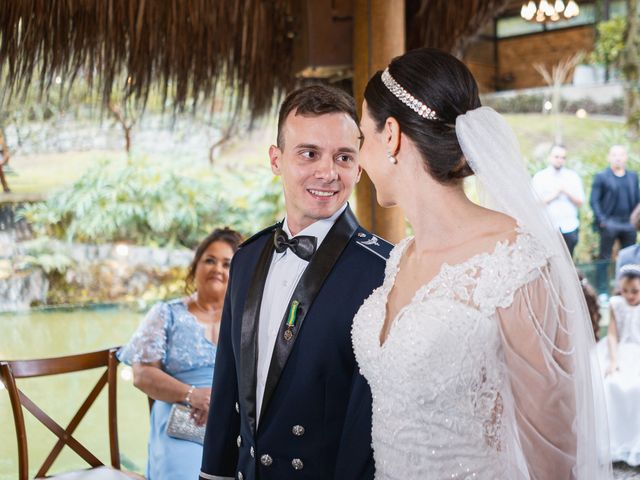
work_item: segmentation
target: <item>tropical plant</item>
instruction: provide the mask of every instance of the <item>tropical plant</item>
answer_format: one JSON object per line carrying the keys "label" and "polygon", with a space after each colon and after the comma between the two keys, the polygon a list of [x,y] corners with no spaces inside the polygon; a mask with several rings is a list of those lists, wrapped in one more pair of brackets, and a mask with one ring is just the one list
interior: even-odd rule
{"label": "tropical plant", "polygon": [[94,243],[117,242],[156,246],[172,246],[181,245],[192,248],[212,229],[221,225],[228,225],[244,233],[248,234],[273,222],[284,210],[280,185],[270,172],[260,169],[239,172],[235,170],[208,171],[196,177],[186,175],[171,168],[154,164],[150,159],[138,158],[119,166],[102,161],[71,185],[52,194],[46,202],[27,206],[21,214],[39,234],[67,240]]}
{"label": "tropical plant", "polygon": [[14,266],[15,270],[23,270],[35,268],[41,268],[46,274],[55,273],[63,274],[74,265],[74,261],[70,258],[68,250],[66,247],[60,245],[60,242],[51,242],[49,237],[43,236],[29,241],[21,242],[20,247],[23,253],[14,259]]}
{"label": "tropical plant", "polygon": [[108,242],[123,242],[160,246],[181,244],[190,247],[219,221],[218,215],[224,202],[220,197],[220,185],[215,176],[198,180],[186,177],[168,169],[154,164],[148,159],[129,160],[123,167],[112,166],[103,161],[89,171],[73,184],[52,194],[46,202],[27,207],[22,214],[39,233],[68,240],[97,243]]}

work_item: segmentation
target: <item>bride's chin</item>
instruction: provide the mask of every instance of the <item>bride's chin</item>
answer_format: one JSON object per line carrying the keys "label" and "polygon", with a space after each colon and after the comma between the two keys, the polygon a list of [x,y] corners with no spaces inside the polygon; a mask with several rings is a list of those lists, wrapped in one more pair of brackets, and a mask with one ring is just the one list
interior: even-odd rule
{"label": "bride's chin", "polygon": [[391,208],[396,206],[398,204],[394,201],[386,199],[382,199],[379,197],[377,197],[377,201],[379,205],[383,208]]}

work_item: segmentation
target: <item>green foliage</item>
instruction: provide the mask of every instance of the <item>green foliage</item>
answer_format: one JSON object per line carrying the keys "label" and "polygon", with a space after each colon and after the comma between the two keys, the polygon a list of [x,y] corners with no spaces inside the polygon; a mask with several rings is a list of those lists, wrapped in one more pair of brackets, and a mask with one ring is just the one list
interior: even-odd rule
{"label": "green foliage", "polygon": [[45,203],[37,204],[25,209],[23,215],[39,232],[67,240],[93,243],[112,242],[126,242],[145,245],[193,245],[206,231],[206,226],[215,224],[218,219],[216,215],[220,206],[216,193],[218,189],[214,179],[199,181],[178,175],[145,159],[139,159],[119,168],[110,168],[107,163],[101,163],[91,168],[77,181],[69,187],[54,192]]}
{"label": "green foliage", "polygon": [[231,205],[228,211],[224,212],[223,218],[226,224],[232,226],[245,235],[249,235],[273,223],[284,215],[285,206],[280,179],[266,169],[259,168],[240,175],[229,174],[225,176],[224,188],[228,193]]}
{"label": "green foliage", "polygon": [[67,240],[93,243],[120,242],[154,246],[194,246],[216,226],[228,225],[246,234],[273,221],[281,210],[280,189],[272,174],[263,169],[238,175],[236,171],[218,172],[209,171],[197,177],[189,177],[177,171],[177,167],[160,166],[146,158],[132,160],[120,167],[101,161],[69,187],[56,191],[44,203],[31,205],[22,214],[38,233]]}
{"label": "green foliage", "polygon": [[483,105],[491,107],[501,113],[542,113],[545,97],[541,94],[519,94],[514,96],[504,97],[491,95],[483,96],[482,101]]}
{"label": "green foliage", "polygon": [[621,59],[621,55],[624,48],[624,34],[627,22],[625,17],[619,16],[606,21],[600,22],[597,27],[597,39],[595,43],[594,49],[590,57],[592,63],[618,66]]}
{"label": "green foliage", "polygon": [[62,274],[74,265],[73,261],[69,256],[65,248],[60,248],[60,244],[51,242],[49,237],[43,236],[29,241],[21,242],[20,246],[24,253],[16,258],[16,262],[14,266],[15,270],[24,270],[36,268],[41,268],[46,274],[55,273]]}
{"label": "green foliage", "polygon": [[[505,97],[490,94],[483,96],[482,101],[483,105],[488,106],[503,114],[541,113],[543,109],[543,105],[546,98],[544,94],[518,94],[513,96]],[[605,103],[597,102],[589,98],[583,98],[576,100],[562,100],[561,105],[561,111],[567,113],[574,113],[579,109],[584,109],[590,114],[600,114],[621,116],[624,115],[624,103],[623,98],[617,98]]]}

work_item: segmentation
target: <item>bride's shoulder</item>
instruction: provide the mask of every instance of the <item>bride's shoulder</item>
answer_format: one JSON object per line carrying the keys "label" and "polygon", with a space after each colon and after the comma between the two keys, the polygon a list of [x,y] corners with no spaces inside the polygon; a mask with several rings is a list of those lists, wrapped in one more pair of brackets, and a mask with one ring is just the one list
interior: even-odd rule
{"label": "bride's shoulder", "polygon": [[477,224],[474,234],[471,235],[472,240],[470,243],[475,251],[486,252],[490,254],[499,252],[505,248],[515,244],[522,232],[521,231],[515,219],[504,214],[486,209],[476,220]]}
{"label": "bride's shoulder", "polygon": [[489,211],[483,220],[487,226],[477,240],[486,245],[487,250],[493,250],[487,261],[488,264],[496,263],[487,271],[492,272],[498,272],[503,275],[507,272],[514,274],[522,272],[526,273],[538,269],[546,264],[548,260],[548,255],[547,251],[537,238],[521,227],[515,219],[499,212]]}

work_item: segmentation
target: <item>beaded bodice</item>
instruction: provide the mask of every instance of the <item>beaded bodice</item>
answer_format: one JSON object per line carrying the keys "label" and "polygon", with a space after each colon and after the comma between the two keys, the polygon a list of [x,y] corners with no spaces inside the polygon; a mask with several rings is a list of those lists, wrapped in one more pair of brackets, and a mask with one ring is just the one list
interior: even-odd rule
{"label": "beaded bodice", "polygon": [[505,470],[502,454],[513,440],[509,435],[512,418],[509,385],[502,354],[501,337],[496,316],[497,309],[509,307],[518,288],[535,279],[547,261],[544,252],[528,233],[519,232],[514,243],[499,242],[492,253],[479,254],[455,266],[444,265],[436,277],[417,291],[411,302],[400,311],[394,320],[385,343],[380,346],[380,333],[386,316],[386,302],[395,280],[400,259],[410,239],[405,239],[394,248],[388,261],[384,282],[365,302],[354,319],[352,335],[355,354],[362,373],[370,384],[373,396],[373,419],[372,436],[377,479],[485,479],[504,478]]}

